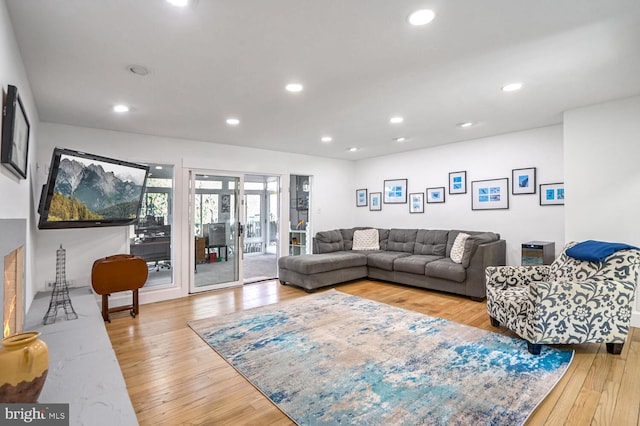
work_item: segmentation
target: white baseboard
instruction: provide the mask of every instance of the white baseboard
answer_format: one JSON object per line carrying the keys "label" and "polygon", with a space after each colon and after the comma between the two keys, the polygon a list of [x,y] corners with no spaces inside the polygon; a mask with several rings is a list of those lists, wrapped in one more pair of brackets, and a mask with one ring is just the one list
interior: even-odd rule
{"label": "white baseboard", "polygon": [[640,328],[640,311],[634,311],[633,310],[630,324],[633,328],[634,327]]}

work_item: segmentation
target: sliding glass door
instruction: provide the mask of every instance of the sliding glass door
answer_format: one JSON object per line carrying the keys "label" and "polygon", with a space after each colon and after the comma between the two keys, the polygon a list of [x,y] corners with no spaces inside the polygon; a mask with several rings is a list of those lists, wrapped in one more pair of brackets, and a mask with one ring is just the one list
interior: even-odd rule
{"label": "sliding glass door", "polygon": [[217,174],[198,171],[190,171],[190,201],[191,229],[193,245],[192,267],[190,286],[191,293],[227,287],[242,284],[243,231],[244,215],[241,190],[243,183],[242,175]]}
{"label": "sliding glass door", "polygon": [[279,200],[280,180],[279,176],[259,175],[245,175],[244,190],[246,227],[244,235],[244,241],[243,280],[245,284],[265,280],[277,278],[278,233],[279,215]]}

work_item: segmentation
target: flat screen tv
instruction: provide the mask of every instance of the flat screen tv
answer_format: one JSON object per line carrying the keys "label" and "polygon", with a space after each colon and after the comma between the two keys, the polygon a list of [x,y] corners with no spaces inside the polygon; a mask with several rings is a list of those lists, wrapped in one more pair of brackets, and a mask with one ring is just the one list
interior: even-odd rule
{"label": "flat screen tv", "polygon": [[39,229],[84,228],[89,227],[116,226],[129,225],[137,221],[149,171],[148,166],[58,147],[54,149],[47,181],[42,190],[39,210],[40,216]]}

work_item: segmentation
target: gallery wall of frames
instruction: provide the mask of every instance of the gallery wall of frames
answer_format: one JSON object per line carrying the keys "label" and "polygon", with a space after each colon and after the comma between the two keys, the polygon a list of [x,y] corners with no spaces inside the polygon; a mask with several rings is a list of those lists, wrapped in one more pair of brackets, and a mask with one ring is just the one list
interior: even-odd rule
{"label": "gallery wall of frames", "polygon": [[382,184],[382,189],[377,188],[373,189],[365,188],[356,190],[356,207],[368,207],[370,211],[382,211],[383,204],[408,204],[408,213],[425,213],[425,204],[433,204],[446,203],[447,197],[455,197],[470,194],[470,210],[490,210],[509,209],[509,196],[538,196],[540,206],[555,206],[564,205],[565,191],[563,182],[542,183],[538,184],[536,180],[536,167],[523,168],[512,169],[511,176],[467,182],[467,171],[453,171],[448,174],[448,186],[429,186],[429,181],[421,184],[425,188],[425,192],[417,192],[407,193],[408,179],[404,178],[394,179],[385,179]]}

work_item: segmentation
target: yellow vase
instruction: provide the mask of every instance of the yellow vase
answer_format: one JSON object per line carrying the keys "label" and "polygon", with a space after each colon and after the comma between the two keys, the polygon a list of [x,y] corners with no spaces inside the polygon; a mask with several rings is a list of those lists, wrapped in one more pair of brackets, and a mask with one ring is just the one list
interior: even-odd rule
{"label": "yellow vase", "polygon": [[47,344],[39,339],[40,332],[26,332],[14,334],[1,340],[2,346],[0,350],[0,403],[36,403],[48,373],[49,360]]}

